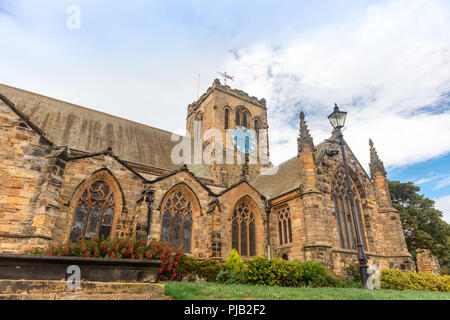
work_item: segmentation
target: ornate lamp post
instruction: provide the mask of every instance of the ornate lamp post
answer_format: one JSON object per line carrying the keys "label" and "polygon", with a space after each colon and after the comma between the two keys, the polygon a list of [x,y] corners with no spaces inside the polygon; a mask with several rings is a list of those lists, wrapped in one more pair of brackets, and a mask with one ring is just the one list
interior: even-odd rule
{"label": "ornate lamp post", "polygon": [[357,221],[355,206],[354,196],[353,192],[349,173],[349,169],[346,157],[344,143],[343,135],[341,130],[344,126],[347,114],[347,112],[340,111],[336,103],[335,105],[334,112],[330,115],[328,117],[333,127],[338,133],[338,142],[341,148],[345,172],[347,187],[347,193],[349,197],[354,225],[357,243],[359,264],[360,268],[361,282],[363,289],[368,289],[367,282],[369,277],[368,272],[367,258],[365,254],[361,239],[359,227]]}

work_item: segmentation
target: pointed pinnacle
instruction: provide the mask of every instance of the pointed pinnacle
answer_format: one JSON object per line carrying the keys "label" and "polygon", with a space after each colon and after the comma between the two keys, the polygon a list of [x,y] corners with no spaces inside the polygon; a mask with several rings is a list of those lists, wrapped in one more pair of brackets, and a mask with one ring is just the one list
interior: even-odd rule
{"label": "pointed pinnacle", "polygon": [[298,151],[299,153],[303,150],[304,146],[308,144],[311,148],[313,151],[314,149],[314,144],[312,136],[311,136],[307,125],[305,120],[305,116],[304,111],[300,112],[300,130],[298,141]]}
{"label": "pointed pinnacle", "polygon": [[386,177],[386,173],[383,162],[381,161],[375,148],[372,139],[369,139],[370,151],[370,162],[369,164],[371,175],[373,178],[376,172],[381,172]]}

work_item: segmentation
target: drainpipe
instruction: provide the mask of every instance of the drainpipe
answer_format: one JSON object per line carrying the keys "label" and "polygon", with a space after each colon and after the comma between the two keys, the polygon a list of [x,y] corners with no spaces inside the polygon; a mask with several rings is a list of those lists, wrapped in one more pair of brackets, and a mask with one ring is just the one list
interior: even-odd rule
{"label": "drainpipe", "polygon": [[270,215],[271,209],[269,203],[269,202],[266,198],[265,205],[266,218],[267,230],[267,249],[269,261],[271,258],[271,253],[270,236],[270,225],[269,223],[270,219]]}
{"label": "drainpipe", "polygon": [[149,242],[150,240],[151,229],[152,219],[152,204],[154,200],[154,195],[155,191],[153,188],[149,188],[151,189],[146,190],[146,196],[145,201],[147,202],[148,214],[148,223],[147,236]]}

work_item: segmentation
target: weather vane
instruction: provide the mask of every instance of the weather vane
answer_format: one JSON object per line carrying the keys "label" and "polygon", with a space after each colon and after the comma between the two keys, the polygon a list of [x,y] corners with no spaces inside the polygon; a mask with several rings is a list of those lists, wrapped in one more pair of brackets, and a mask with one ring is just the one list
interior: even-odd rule
{"label": "weather vane", "polygon": [[216,72],[224,78],[224,85],[226,85],[227,78],[228,79],[234,81],[234,76],[227,75],[227,73],[226,72],[222,73],[220,72]]}

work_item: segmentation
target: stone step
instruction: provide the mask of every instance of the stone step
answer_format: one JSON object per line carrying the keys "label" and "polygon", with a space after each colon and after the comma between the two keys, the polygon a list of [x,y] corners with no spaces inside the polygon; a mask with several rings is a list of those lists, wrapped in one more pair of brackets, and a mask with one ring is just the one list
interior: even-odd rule
{"label": "stone step", "polygon": [[0,280],[0,300],[169,300],[171,298],[164,295],[164,285],[155,283],[131,283],[109,282],[97,282],[81,281],[79,290],[70,290],[67,286],[66,281],[46,280]]}

